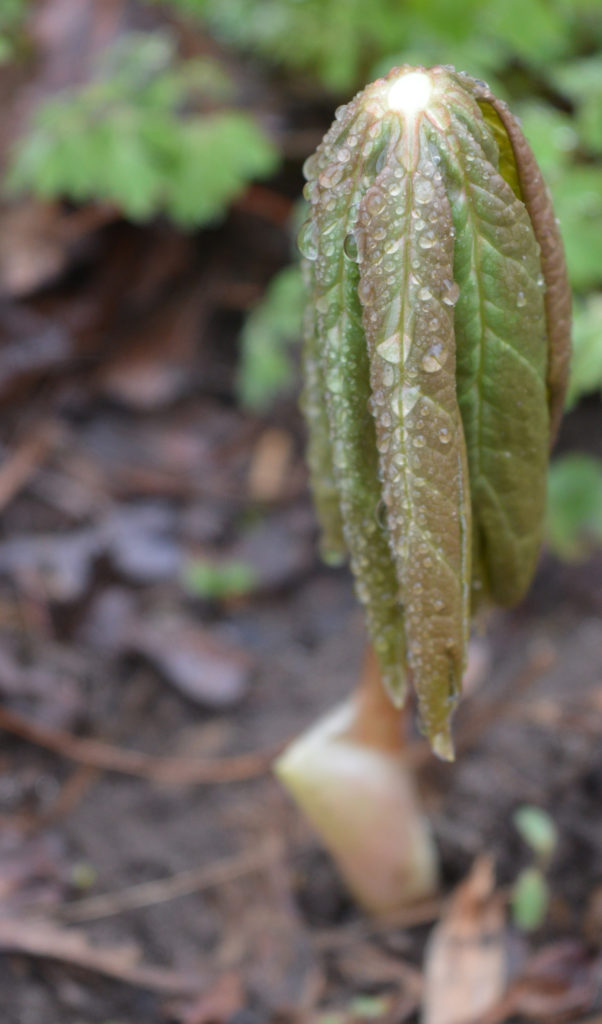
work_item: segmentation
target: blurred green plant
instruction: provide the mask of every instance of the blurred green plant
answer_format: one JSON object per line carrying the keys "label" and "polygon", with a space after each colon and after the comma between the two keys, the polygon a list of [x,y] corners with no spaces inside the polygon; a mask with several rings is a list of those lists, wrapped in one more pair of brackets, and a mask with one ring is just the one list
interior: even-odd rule
{"label": "blurred green plant", "polygon": [[573,355],[567,401],[568,408],[572,408],[582,396],[597,392],[602,393],[602,292],[594,292],[585,299],[576,301],[573,318]]}
{"label": "blurred green plant", "polygon": [[217,62],[207,59],[179,60],[173,37],[165,31],[127,35],[104,54],[97,79],[80,88],[65,92],[39,106],[28,134],[16,145],[4,184],[9,193],[31,192],[43,199],[62,197],[78,202],[93,200],[114,202],[129,219],[142,222],[162,212],[183,227],[199,226],[218,218],[251,179],[272,173],[278,162],[278,152],[249,114],[223,105],[233,98],[233,85]]}
{"label": "blurred green plant", "polygon": [[257,575],[254,567],[244,562],[232,561],[218,564],[203,560],[194,559],[184,569],[183,580],[185,588],[193,595],[204,599],[218,601],[245,595],[253,589],[257,581]]}
{"label": "blurred green plant", "polygon": [[25,0],[2,0],[0,7],[0,66],[13,58],[15,51],[23,37],[27,6]]}
{"label": "blurred green plant", "polygon": [[423,63],[451,62],[476,74],[495,74],[516,59],[540,69],[572,51],[587,30],[589,44],[602,39],[602,27],[596,18],[594,0],[583,0],[568,4],[558,0],[508,0],[503,4],[484,4],[477,0],[451,4],[446,0],[431,0],[427,5],[418,0],[374,0],[370,5],[358,0],[264,0],[260,6],[253,0],[170,0],[170,5],[182,13],[203,18],[225,41],[255,52],[276,64],[313,75],[320,83],[335,91],[349,92],[368,76],[380,73],[380,62],[385,60],[387,68],[396,63]]}
{"label": "blurred green plant", "polygon": [[539,807],[525,804],[517,810],[513,818],[514,824],[522,839],[529,846],[535,862],[519,872],[512,889],[511,904],[513,919],[517,927],[523,931],[532,931],[541,927],[547,914],[550,896],[549,886],[545,876],[558,843],[558,836],[555,824],[549,815]]}
{"label": "blurred green plant", "polygon": [[243,405],[255,411],[265,411],[272,403],[276,396],[291,386],[294,372],[294,366],[291,350],[299,339],[305,292],[298,265],[291,265],[286,267],[274,276],[262,301],[248,317],[241,335],[241,360],[238,378],[238,392]]}
{"label": "blurred green plant", "polygon": [[602,460],[583,454],[571,454],[555,460],[550,468],[548,480],[547,538],[550,548],[561,558],[568,561],[579,561],[588,557],[594,547],[602,545]]}

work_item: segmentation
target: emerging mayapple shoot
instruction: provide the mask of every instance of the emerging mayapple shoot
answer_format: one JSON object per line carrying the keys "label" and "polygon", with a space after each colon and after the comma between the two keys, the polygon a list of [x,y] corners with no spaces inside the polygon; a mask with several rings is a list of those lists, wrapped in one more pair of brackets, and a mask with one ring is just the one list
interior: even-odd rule
{"label": "emerging mayapple shoot", "polygon": [[521,599],[533,575],[541,537],[549,446],[561,415],[569,355],[570,298],[559,234],[546,187],[517,121],[485,84],[448,68],[400,68],[374,83],[336,112],[334,124],[305,166],[310,214],[299,239],[308,294],[305,334],[304,408],[309,428],[309,464],[326,557],[336,561],[348,553],[384,684],[395,705],[403,702],[408,681],[416,691],[422,727],[439,757],[453,758],[450,722],[465,667],[471,612],[483,601],[508,606]]}

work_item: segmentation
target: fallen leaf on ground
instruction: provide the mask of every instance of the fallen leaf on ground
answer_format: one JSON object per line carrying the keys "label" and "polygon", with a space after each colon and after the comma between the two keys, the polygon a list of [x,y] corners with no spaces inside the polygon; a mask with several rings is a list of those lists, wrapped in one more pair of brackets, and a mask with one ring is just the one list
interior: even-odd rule
{"label": "fallen leaf on ground", "polygon": [[146,657],[174,687],[185,696],[199,704],[215,708],[228,708],[239,702],[248,690],[254,663],[245,651],[226,642],[194,623],[187,622],[180,617],[172,620],[159,620],[142,623],[132,630],[128,646]]}
{"label": "fallen leaf on ground", "polygon": [[465,1024],[482,1021],[484,1015],[500,998],[505,988],[507,968],[503,901],[495,891],[494,865],[489,857],[483,856],[476,861],[467,879],[456,889],[445,912],[430,937],[425,956],[422,1024]]}

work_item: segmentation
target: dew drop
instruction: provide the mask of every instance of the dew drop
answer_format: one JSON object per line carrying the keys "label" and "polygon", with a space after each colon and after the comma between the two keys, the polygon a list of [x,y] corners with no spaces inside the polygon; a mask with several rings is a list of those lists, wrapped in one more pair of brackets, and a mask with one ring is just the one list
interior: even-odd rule
{"label": "dew drop", "polygon": [[434,197],[434,189],[431,183],[426,179],[419,179],[415,182],[414,189],[415,200],[420,204],[429,202]]}
{"label": "dew drop", "polygon": [[302,169],[304,177],[309,180],[316,176],[318,168],[318,155],[315,153],[308,157],[305,161]]}
{"label": "dew drop", "polygon": [[395,372],[392,364],[388,364],[384,366],[382,373],[382,380],[385,387],[390,387],[394,384],[395,380]]}
{"label": "dew drop", "polygon": [[422,359],[422,367],[425,372],[430,373],[434,373],[440,370],[444,364],[445,360],[442,357],[442,349],[441,345],[435,345],[426,353]]}
{"label": "dew drop", "polygon": [[350,150],[345,147],[343,147],[336,152],[336,159],[340,164],[344,164],[349,162],[351,158],[351,154]]}
{"label": "dew drop", "polygon": [[432,298],[432,293],[428,287],[422,287],[418,292],[418,299],[422,301],[427,301]]}
{"label": "dew drop", "polygon": [[300,230],[297,239],[297,243],[302,255],[311,261],[316,261],[318,254],[318,249],[315,225],[311,219],[305,221]]}
{"label": "dew drop", "polygon": [[352,233],[348,233],[345,237],[343,245],[343,250],[346,257],[352,261],[357,261],[358,257],[358,245],[356,236]]}
{"label": "dew drop", "polygon": [[438,437],[441,444],[447,445],[451,439],[451,435],[449,429],[446,427],[441,427],[438,433]]}
{"label": "dew drop", "polygon": [[459,285],[455,282],[445,281],[446,290],[442,296],[442,300],[443,304],[452,307],[455,305],[459,297],[460,291]]}
{"label": "dew drop", "polygon": [[367,306],[371,305],[375,300],[376,296],[374,287],[371,282],[364,279],[361,279],[358,285],[358,296],[362,305]]}
{"label": "dew drop", "polygon": [[517,307],[521,308],[525,306],[527,301],[524,292],[519,291],[517,295],[516,303]]}
{"label": "dew drop", "polygon": [[413,439],[413,445],[417,448],[421,448],[425,446],[426,442],[424,435],[418,434]]}
{"label": "dew drop", "polygon": [[380,356],[389,363],[398,364],[401,360],[401,340],[399,332],[396,332],[378,345],[377,350]]}
{"label": "dew drop", "polygon": [[426,232],[418,239],[418,244],[421,249],[425,250],[429,249],[433,247],[435,243],[435,239],[432,232]]}
{"label": "dew drop", "polygon": [[344,383],[343,376],[341,373],[339,368],[329,370],[326,375],[325,382],[329,391],[334,394],[340,394],[343,390]]}
{"label": "dew drop", "polygon": [[330,165],[320,174],[318,180],[320,185],[325,188],[332,188],[340,181],[343,175],[343,170],[340,166],[334,165]]}
{"label": "dew drop", "polygon": [[372,217],[382,212],[385,207],[385,200],[381,193],[377,191],[372,191],[366,196],[365,205],[367,211]]}

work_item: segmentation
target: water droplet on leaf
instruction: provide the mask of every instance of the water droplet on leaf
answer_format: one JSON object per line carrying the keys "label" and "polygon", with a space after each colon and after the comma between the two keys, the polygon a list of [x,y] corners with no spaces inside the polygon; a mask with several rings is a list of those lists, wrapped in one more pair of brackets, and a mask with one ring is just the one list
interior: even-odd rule
{"label": "water droplet on leaf", "polygon": [[315,261],[318,255],[317,234],[314,223],[311,219],[305,221],[300,230],[297,239],[297,243],[300,251],[305,258],[311,261]]}
{"label": "water droplet on leaf", "polygon": [[349,259],[356,262],[358,258],[358,245],[356,236],[352,233],[348,233],[345,237],[343,245],[344,254]]}
{"label": "water droplet on leaf", "polygon": [[401,341],[399,332],[396,332],[378,345],[377,350],[380,356],[388,362],[395,364],[401,362]]}

